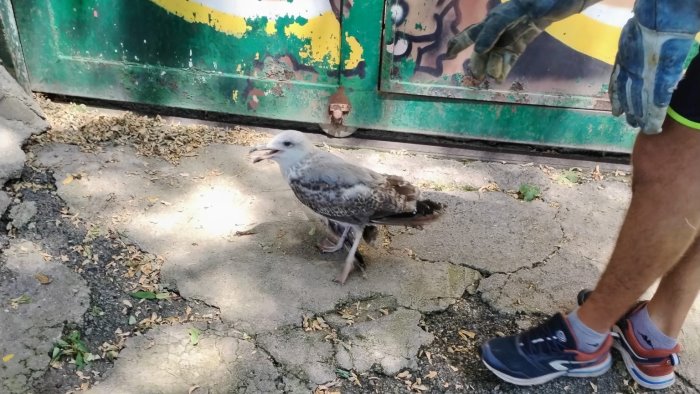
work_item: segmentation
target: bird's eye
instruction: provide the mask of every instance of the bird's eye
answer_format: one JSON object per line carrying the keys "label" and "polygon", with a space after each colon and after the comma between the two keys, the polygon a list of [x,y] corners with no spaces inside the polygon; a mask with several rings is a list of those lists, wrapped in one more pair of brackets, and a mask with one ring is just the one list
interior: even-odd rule
{"label": "bird's eye", "polygon": [[290,147],[294,144],[293,143],[289,141],[286,141],[282,144],[286,147]]}

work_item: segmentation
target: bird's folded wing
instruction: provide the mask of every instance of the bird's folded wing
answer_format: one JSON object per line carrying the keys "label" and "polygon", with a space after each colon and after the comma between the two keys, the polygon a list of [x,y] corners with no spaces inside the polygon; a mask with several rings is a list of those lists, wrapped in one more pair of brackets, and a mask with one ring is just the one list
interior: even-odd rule
{"label": "bird's folded wing", "polygon": [[348,163],[334,155],[325,152],[321,152],[298,171],[298,176],[289,180],[292,189],[299,200],[321,215],[343,222],[358,224],[365,224],[375,216],[384,216],[414,210],[417,193],[416,189],[399,177],[381,175],[371,170]]}

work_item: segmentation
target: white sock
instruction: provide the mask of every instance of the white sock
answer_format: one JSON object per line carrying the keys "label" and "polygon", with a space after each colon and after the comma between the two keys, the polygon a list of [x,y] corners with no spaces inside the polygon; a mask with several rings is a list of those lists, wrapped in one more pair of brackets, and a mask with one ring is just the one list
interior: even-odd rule
{"label": "white sock", "polygon": [[593,353],[599,349],[608,336],[609,332],[603,333],[597,332],[583,323],[579,318],[577,314],[577,309],[567,315],[567,319],[572,330],[572,332],[576,340],[578,350],[585,353]]}

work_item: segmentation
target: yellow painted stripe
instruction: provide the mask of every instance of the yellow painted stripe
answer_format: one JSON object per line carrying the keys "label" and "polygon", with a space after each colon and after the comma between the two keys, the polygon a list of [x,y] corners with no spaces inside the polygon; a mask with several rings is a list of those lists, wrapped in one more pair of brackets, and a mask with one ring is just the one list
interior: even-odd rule
{"label": "yellow painted stripe", "polygon": [[700,122],[698,122],[692,121],[684,117],[678,113],[670,107],[669,106],[667,113],[669,117],[670,117],[679,123],[687,127],[695,129],[700,131]]}
{"label": "yellow painted stripe", "polygon": [[602,23],[582,14],[576,14],[558,22],[552,24],[545,30],[552,36],[566,45],[579,52],[609,64],[614,64],[615,58],[617,52],[619,39],[621,32],[620,28]]}
{"label": "yellow painted stripe", "polygon": [[243,17],[227,14],[204,5],[188,0],[150,0],[154,3],[171,13],[183,18],[187,21],[193,23],[201,23],[209,25],[219,31],[241,38],[251,27],[247,25],[246,21]]}
{"label": "yellow painted stripe", "polygon": [[[284,33],[288,36],[295,36],[301,39],[309,39],[309,44],[298,49],[299,55],[305,64],[324,65],[331,68],[336,67],[340,62],[340,51],[341,29],[340,22],[331,10],[316,17],[310,18],[303,23],[294,22],[284,27]],[[243,17],[224,13],[205,5],[189,0],[149,0],[168,11],[182,18],[187,22],[208,24],[217,30],[240,38],[252,28]],[[346,70],[354,69],[363,59],[363,47],[355,37],[346,34],[344,38],[350,49],[349,55],[344,64]],[[277,33],[277,26],[276,21],[271,19],[267,21],[264,29],[267,35],[273,35]]]}
{"label": "yellow painted stripe", "polygon": [[311,18],[303,24],[295,22],[285,27],[284,31],[287,36],[293,35],[302,39],[309,39],[311,44],[299,49],[299,55],[303,58],[311,59],[316,62],[322,62],[326,61],[330,66],[335,66],[339,64],[340,58],[340,24],[337,18],[333,12],[329,11],[317,17]]}
{"label": "yellow painted stripe", "polygon": [[266,34],[270,35],[274,35],[277,32],[276,27],[276,21],[272,19],[269,19],[266,24],[265,29]]}
{"label": "yellow painted stripe", "polygon": [[363,47],[355,37],[351,36],[346,32],[345,35],[345,39],[350,49],[349,58],[345,60],[344,67],[346,70],[350,70],[355,69],[358,65],[363,59]]}

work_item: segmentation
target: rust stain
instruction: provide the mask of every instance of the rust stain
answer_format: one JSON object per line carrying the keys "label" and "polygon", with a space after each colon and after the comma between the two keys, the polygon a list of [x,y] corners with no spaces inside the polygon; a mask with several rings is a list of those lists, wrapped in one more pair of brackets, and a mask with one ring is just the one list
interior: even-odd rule
{"label": "rust stain", "polygon": [[248,93],[248,99],[247,104],[248,108],[254,111],[256,111],[259,105],[260,99],[258,98],[264,96],[264,92],[260,89],[254,88]]}
{"label": "rust stain", "polygon": [[514,81],[511,86],[510,89],[512,91],[519,92],[524,90],[524,87],[522,83],[518,81]]}
{"label": "rust stain", "polygon": [[611,110],[611,103],[607,100],[601,99],[597,99],[599,100],[595,100],[593,107],[594,110],[603,110],[607,111]]}

